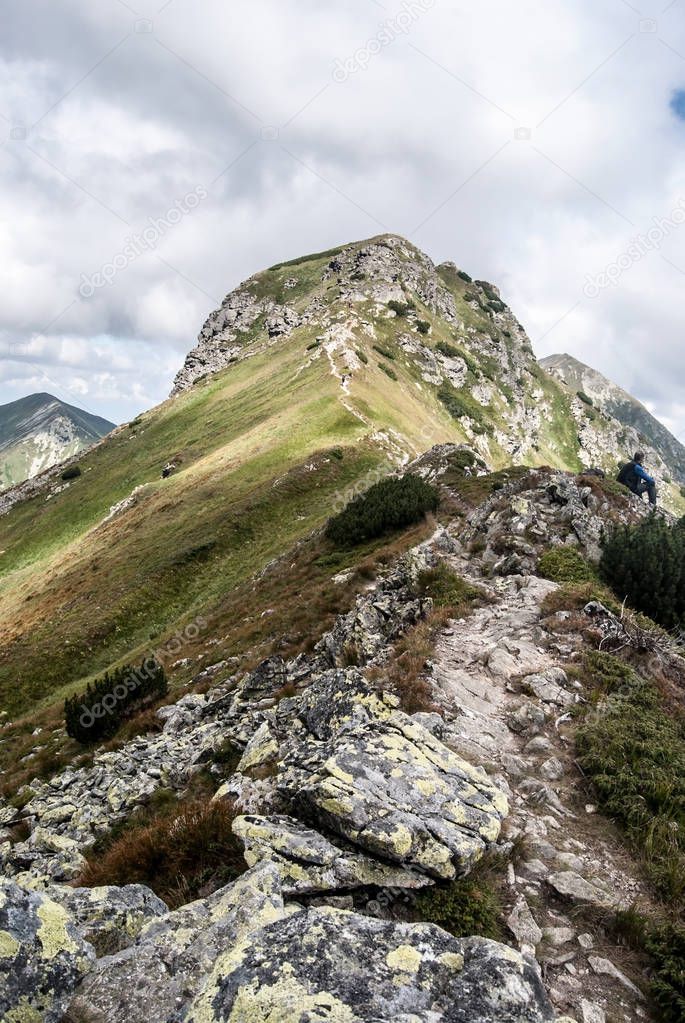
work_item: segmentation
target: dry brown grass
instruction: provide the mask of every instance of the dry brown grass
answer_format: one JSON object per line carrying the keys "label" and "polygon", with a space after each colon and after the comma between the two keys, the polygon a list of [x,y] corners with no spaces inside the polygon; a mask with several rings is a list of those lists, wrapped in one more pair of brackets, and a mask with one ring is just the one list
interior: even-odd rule
{"label": "dry brown grass", "polygon": [[433,698],[432,685],[426,674],[426,663],[433,651],[438,634],[452,616],[451,608],[437,608],[429,616],[406,633],[397,643],[390,661],[383,670],[377,669],[369,673],[369,677],[396,693],[400,699],[402,709],[409,714],[420,712],[443,713]]}
{"label": "dry brown grass", "polygon": [[232,833],[231,827],[236,811],[231,803],[206,799],[193,800],[162,809],[157,816],[146,822],[126,828],[103,851],[93,855],[79,881],[80,885],[88,887],[107,885],[145,884],[173,908],[216,890],[237,877],[246,869],[241,844]]}

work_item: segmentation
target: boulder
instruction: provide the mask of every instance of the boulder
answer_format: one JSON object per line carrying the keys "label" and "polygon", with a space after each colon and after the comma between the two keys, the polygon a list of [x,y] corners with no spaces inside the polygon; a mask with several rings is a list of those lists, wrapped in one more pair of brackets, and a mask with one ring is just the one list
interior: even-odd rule
{"label": "boulder", "polygon": [[421,888],[431,883],[426,876],[403,868],[383,863],[349,849],[342,849],[318,832],[287,816],[266,817],[255,815],[245,815],[234,819],[233,830],[245,846],[244,857],[250,867],[265,860],[276,864],[281,874],[283,891],[287,894],[327,891],[371,885],[389,888]]}
{"label": "boulder", "polygon": [[499,834],[501,823],[508,811],[507,799],[482,770],[471,765],[452,752],[422,726],[401,711],[393,711],[383,720],[366,715],[362,704],[357,704],[353,712],[354,727],[335,727],[335,706],[329,706],[328,723],[316,723],[321,736],[332,726],[332,735],[323,741],[311,735],[294,742],[279,768],[278,788],[296,810],[296,815],[343,837],[370,854],[423,871],[436,878],[450,878],[467,872]]}
{"label": "boulder", "polygon": [[289,914],[232,948],[228,948],[218,960],[204,990],[195,999],[187,1012],[178,1015],[186,1023],[219,1023],[248,1019],[253,1023],[298,1023],[303,1020],[355,1023],[391,1020],[401,1023],[472,1023],[476,1020],[504,1023],[541,1023],[555,1019],[534,962],[508,947],[482,938],[456,939],[433,924],[400,924],[382,921],[330,907],[321,907]]}
{"label": "boulder", "polygon": [[42,892],[28,891],[7,878],[0,878],[0,1020],[21,1023],[57,1023],[61,1019],[72,992],[95,961],[95,951],[81,936],[67,911]]}

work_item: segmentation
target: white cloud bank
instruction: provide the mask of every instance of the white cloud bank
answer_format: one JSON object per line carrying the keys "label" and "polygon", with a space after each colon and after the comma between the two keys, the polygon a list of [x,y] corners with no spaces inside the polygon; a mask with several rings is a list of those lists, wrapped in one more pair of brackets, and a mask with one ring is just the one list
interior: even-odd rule
{"label": "white cloud bank", "polygon": [[[602,371],[639,397],[679,435],[685,433],[680,302],[685,275],[685,226],[678,226],[592,298],[586,283],[616,263],[638,237],[685,200],[685,125],[670,102],[685,81],[685,26],[679,6],[618,0],[607,4],[487,0],[477,5],[439,0],[356,0],[335,7],[308,0],[286,5],[275,0],[133,1],[27,0],[6,13],[0,49],[0,402],[37,389],[52,391],[110,418],[123,419],[162,399],[207,314],[238,281],[276,261],[388,230],[406,235],[438,261],[452,258],[472,274],[498,283],[542,355],[565,350]],[[87,299],[78,286],[122,253],[130,239],[199,187],[208,197]]]}

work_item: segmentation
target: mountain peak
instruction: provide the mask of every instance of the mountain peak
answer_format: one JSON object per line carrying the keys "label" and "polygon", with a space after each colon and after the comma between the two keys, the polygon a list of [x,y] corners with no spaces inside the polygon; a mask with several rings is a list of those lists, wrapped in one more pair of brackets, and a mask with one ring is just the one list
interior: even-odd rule
{"label": "mountain peak", "polygon": [[0,406],[0,488],[12,486],[39,473],[90,446],[113,429],[115,424],[69,404],[46,392],[37,392]]}

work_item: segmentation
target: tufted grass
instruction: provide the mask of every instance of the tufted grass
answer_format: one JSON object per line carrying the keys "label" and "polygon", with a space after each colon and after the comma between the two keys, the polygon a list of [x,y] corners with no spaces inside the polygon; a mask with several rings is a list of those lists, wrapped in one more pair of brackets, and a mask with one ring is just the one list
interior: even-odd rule
{"label": "tufted grass", "polygon": [[97,853],[93,854],[78,883],[86,888],[108,885],[145,884],[173,909],[211,893],[238,877],[247,868],[242,853],[242,845],[230,830],[236,813],[231,803],[203,798],[177,803],[171,799],[166,805],[158,803],[157,810],[141,823],[133,823],[115,833],[109,844],[103,843]]}

